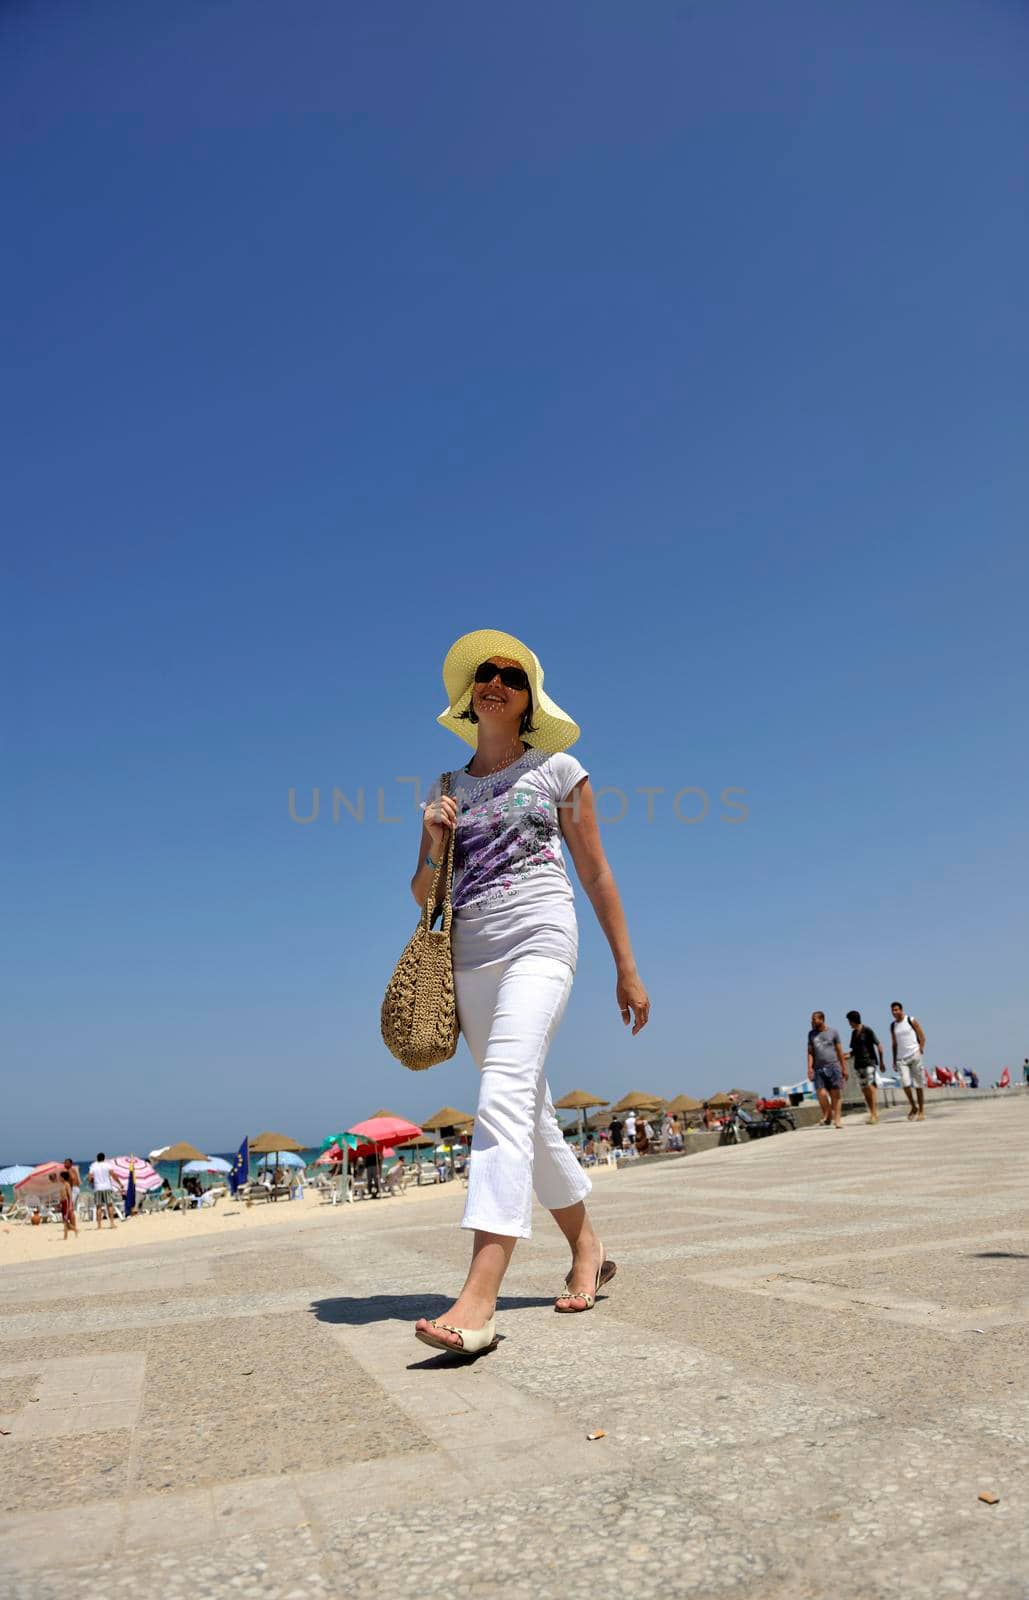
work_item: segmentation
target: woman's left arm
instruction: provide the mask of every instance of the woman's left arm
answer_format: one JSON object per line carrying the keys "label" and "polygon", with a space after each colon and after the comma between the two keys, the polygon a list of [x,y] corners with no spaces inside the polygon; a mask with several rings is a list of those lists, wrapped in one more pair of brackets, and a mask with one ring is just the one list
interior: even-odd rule
{"label": "woman's left arm", "polygon": [[623,1023],[629,1024],[631,1015],[633,1036],[645,1026],[649,1018],[650,1002],[636,966],[620,896],[600,838],[592,790],[588,779],[583,779],[559,809],[561,833],[572,857],[579,880],[590,901],[611,949],[617,972],[616,996]]}

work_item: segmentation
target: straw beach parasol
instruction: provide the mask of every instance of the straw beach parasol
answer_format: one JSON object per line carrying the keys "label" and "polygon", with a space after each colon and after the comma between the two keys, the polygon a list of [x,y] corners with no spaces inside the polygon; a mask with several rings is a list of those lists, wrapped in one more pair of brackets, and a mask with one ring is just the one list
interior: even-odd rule
{"label": "straw beach parasol", "polygon": [[466,1128],[472,1125],[474,1121],[473,1115],[462,1112],[452,1107],[445,1106],[430,1117],[423,1119],[421,1126],[426,1130],[440,1131],[446,1127]]}
{"label": "straw beach parasol", "polygon": [[300,1154],[306,1147],[286,1135],[274,1132],[264,1132],[249,1141],[249,1156],[260,1155],[278,1154],[284,1152]]}
{"label": "straw beach parasol", "polygon": [[584,1138],[585,1134],[586,1119],[584,1114],[593,1107],[605,1106],[609,1103],[604,1099],[581,1090],[572,1090],[555,1103],[555,1109],[564,1109],[577,1110],[579,1114],[579,1128],[580,1138]]}
{"label": "straw beach parasol", "polygon": [[280,1133],[266,1132],[260,1134],[250,1141],[249,1147],[251,1154],[274,1154],[285,1151],[299,1154],[305,1149],[303,1145],[286,1135]]}
{"label": "straw beach parasol", "polygon": [[729,1095],[723,1091],[719,1091],[708,1098],[707,1103],[708,1107],[721,1108],[728,1107],[731,1103]]}
{"label": "straw beach parasol", "polygon": [[[452,1129],[457,1133],[468,1134],[474,1123],[474,1116],[445,1105],[431,1117],[423,1119],[422,1126],[425,1130],[441,1133],[446,1129]],[[453,1146],[451,1143],[450,1156],[451,1174],[455,1170]]]}
{"label": "straw beach parasol", "polygon": [[684,1118],[684,1132],[688,1126],[685,1121],[686,1117],[691,1113],[696,1113],[703,1109],[702,1102],[684,1093],[680,1093],[669,1102],[666,1109],[668,1113]]}
{"label": "straw beach parasol", "polygon": [[181,1188],[182,1182],[183,1168],[185,1163],[199,1161],[203,1162],[207,1160],[206,1154],[187,1141],[182,1141],[169,1146],[164,1150],[160,1158],[163,1162],[177,1162],[179,1170],[178,1175],[178,1187]]}
{"label": "straw beach parasol", "polygon": [[637,1091],[626,1094],[611,1110],[616,1112],[627,1111],[655,1111],[663,1108],[665,1103],[661,1097],[653,1094]]}

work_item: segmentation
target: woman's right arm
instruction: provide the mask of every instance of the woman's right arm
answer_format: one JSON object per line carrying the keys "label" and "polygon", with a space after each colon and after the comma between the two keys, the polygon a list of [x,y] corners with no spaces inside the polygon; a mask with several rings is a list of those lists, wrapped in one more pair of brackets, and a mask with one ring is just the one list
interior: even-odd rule
{"label": "woman's right arm", "polygon": [[[440,862],[449,832],[456,826],[456,802],[452,796],[443,796],[427,804],[424,811],[419,854],[419,864],[409,886],[419,908],[423,908],[430,891],[434,876],[434,870],[426,865],[425,859],[427,855],[435,862]],[[437,906],[442,889],[442,878],[437,893]]]}

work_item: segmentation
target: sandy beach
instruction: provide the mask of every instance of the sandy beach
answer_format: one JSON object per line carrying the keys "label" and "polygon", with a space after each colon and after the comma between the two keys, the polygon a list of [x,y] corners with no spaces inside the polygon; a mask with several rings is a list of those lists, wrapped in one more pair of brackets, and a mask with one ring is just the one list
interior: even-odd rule
{"label": "sandy beach", "polygon": [[308,1189],[301,1200],[256,1203],[250,1206],[225,1198],[216,1205],[188,1211],[145,1214],[117,1224],[114,1230],[79,1219],[79,1237],[64,1239],[62,1225],[50,1222],[36,1226],[21,1222],[0,1221],[0,1265],[87,1255],[93,1256],[133,1246],[152,1246],[187,1239],[207,1238],[230,1232],[245,1236],[263,1228],[333,1215],[343,1224],[352,1213],[368,1214],[375,1209],[394,1212],[431,1205],[460,1212],[466,1188],[458,1180],[446,1184],[409,1187],[401,1196],[332,1207],[325,1195]]}
{"label": "sandy beach", "polygon": [[[442,1218],[458,1222],[466,1191],[464,1183],[452,1182],[409,1187],[400,1196],[333,1207],[324,1194],[307,1189],[301,1200],[256,1203],[249,1207],[225,1197],[217,1205],[184,1212],[166,1212],[140,1215],[111,1229],[80,1220],[78,1237],[64,1239],[62,1225],[53,1222],[37,1225],[0,1220],[0,1266],[100,1254],[140,1245],[153,1246],[181,1240],[211,1238],[226,1232],[246,1236],[268,1227],[333,1217],[343,1226],[356,1215],[366,1220],[377,1211],[390,1216],[395,1225],[401,1213],[433,1206]],[[602,1184],[613,1175],[607,1167],[592,1170],[591,1176]]]}

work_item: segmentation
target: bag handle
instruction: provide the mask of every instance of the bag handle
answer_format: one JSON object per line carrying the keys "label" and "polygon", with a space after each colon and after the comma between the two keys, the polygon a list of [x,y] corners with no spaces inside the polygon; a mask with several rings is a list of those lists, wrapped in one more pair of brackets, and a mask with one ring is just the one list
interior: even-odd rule
{"label": "bag handle", "polygon": [[[453,915],[452,900],[453,862],[456,827],[448,830],[447,842],[441,860],[437,864],[430,889],[423,908],[423,922],[426,933],[430,932],[436,919],[436,912],[442,908],[441,932],[449,934]],[[440,779],[440,797],[448,796],[450,792],[450,772],[443,772]],[[435,903],[441,873],[444,874],[444,894],[441,908]]]}

